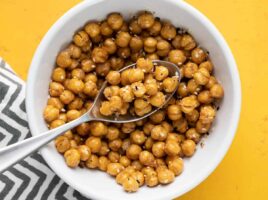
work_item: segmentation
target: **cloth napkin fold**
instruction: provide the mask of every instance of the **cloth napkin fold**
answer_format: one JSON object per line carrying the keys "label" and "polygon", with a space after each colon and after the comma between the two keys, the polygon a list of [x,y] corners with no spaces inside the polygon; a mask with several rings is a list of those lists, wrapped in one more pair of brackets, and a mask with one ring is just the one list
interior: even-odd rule
{"label": "cloth napkin fold", "polygon": [[[3,200],[47,200],[59,199],[60,200],[71,200],[75,199],[80,200],[86,200],[88,199],[80,194],[80,193],[69,186],[52,171],[38,152],[31,155],[10,168],[2,174],[0,174],[0,199]],[[25,84],[14,72],[11,68],[4,60],[0,58],[0,148],[25,139],[31,136],[27,121],[27,116],[25,108]]]}

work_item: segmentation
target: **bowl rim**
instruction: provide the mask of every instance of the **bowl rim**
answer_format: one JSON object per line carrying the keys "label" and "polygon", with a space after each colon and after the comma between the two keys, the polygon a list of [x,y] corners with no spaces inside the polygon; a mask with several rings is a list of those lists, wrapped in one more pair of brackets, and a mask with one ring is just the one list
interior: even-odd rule
{"label": "bowl rim", "polygon": [[[239,120],[241,108],[241,86],[240,81],[239,74],[236,63],[231,51],[227,43],[221,34],[208,18],[195,8],[186,2],[185,1],[171,0],[162,0],[174,4],[180,7],[195,16],[199,18],[200,22],[216,37],[218,42],[222,49],[224,49],[224,53],[228,61],[230,68],[232,78],[234,82],[234,89],[235,93],[234,102],[235,107],[233,113],[233,122],[230,126],[230,131],[223,147],[219,150],[218,157],[216,157],[210,166],[206,168],[203,174],[198,175],[195,180],[190,182],[187,187],[180,190],[175,190],[171,193],[165,194],[165,199],[172,198],[180,196],[193,189],[208,177],[216,168],[220,163],[226,154],[229,149],[234,137],[235,136]],[[34,133],[36,131],[31,122],[35,115],[35,112],[32,108],[31,110],[33,93],[34,83],[34,77],[38,70],[38,66],[34,64],[40,59],[46,47],[47,40],[50,40],[59,29],[60,24],[64,24],[71,18],[77,14],[85,5],[90,6],[104,1],[106,0],[92,0],[90,1],[83,1],[79,3],[69,10],[61,17],[56,21],[44,36],[35,52],[29,69],[27,82],[26,87],[26,109],[28,117],[30,130]],[[87,191],[80,189],[78,184],[70,179],[61,171],[59,167],[54,166],[47,158],[47,152],[45,147],[39,150],[44,159],[54,172],[69,185],[80,192],[84,195],[90,198],[97,199],[102,199],[103,195],[98,193],[93,190],[88,189]],[[163,199],[163,197],[155,196],[154,200]],[[110,200],[115,199],[112,197],[106,196],[105,199]]]}

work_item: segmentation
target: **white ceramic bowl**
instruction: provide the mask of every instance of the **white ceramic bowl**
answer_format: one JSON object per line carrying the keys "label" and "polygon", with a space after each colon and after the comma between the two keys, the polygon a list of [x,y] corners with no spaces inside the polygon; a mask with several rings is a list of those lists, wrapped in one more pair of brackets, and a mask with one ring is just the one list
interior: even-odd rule
{"label": "white ceramic bowl", "polygon": [[82,2],[70,10],[55,23],[47,33],[40,44],[33,58],[29,73],[27,85],[27,94],[26,103],[29,122],[32,134],[35,136],[47,130],[42,114],[44,108],[48,97],[48,85],[57,53],[71,41],[74,32],[80,28],[88,21],[94,19],[103,19],[109,13],[115,11],[121,12],[127,17],[132,15],[141,10],[147,10],[154,11],[156,16],[169,20],[177,26],[186,28],[195,38],[201,46],[207,49],[210,53],[210,57],[215,65],[215,74],[224,87],[225,94],[209,137],[205,139],[205,145],[202,149],[200,146],[194,156],[185,160],[185,167],[184,171],[173,183],[166,186],[159,186],[154,188],[142,187],[138,192],[131,194],[124,192],[121,186],[117,185],[114,179],[99,171],[83,169],[71,169],[67,167],[62,156],[56,150],[52,143],[43,148],[41,152],[44,158],[49,165],[63,180],[86,196],[95,199],[106,199],[104,200],[121,199],[135,200],[142,199],[167,199],[176,197],[181,195],[195,187],[202,181],[213,171],[223,158],[227,151],[234,137],[239,118],[241,102],[241,95],[239,75],[237,70],[235,61],[231,52],[223,37],[215,27],[204,15],[184,1],[176,0],[99,0],[91,0]]}

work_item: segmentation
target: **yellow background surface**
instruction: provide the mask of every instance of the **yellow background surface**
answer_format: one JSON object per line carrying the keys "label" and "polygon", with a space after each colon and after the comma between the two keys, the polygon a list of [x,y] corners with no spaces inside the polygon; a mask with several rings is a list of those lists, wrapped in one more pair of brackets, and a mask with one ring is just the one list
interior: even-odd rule
{"label": "yellow background surface", "polygon": [[[242,109],[240,121],[237,133],[233,143],[229,151],[224,159],[218,167],[204,182],[194,189],[178,199],[181,200],[235,200],[268,199],[268,85],[267,81],[268,75],[268,0],[225,0],[221,1],[211,0],[186,0],[191,4],[197,8],[211,19],[225,37],[231,48],[238,64],[242,85]],[[52,24],[67,10],[79,2],[79,0],[0,0],[0,56],[6,60],[25,81],[28,69],[33,55],[41,39]]]}

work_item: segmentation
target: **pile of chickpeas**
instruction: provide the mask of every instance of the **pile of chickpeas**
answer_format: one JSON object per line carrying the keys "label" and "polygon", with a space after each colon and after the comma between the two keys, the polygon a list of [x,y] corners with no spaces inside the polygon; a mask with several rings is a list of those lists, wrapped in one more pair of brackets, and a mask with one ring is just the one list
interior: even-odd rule
{"label": "pile of chickpeas", "polygon": [[[67,165],[72,168],[82,167],[104,171],[116,178],[116,182],[122,185],[125,191],[134,192],[144,185],[152,187],[173,182],[174,178],[183,172],[183,158],[190,157],[195,153],[196,145],[204,134],[208,133],[216,115],[217,103],[223,96],[224,92],[222,87],[213,75],[213,63],[209,60],[207,51],[199,47],[191,35],[178,29],[169,22],[155,17],[149,12],[140,12],[129,21],[125,21],[120,13],[111,13],[102,21],[91,21],[74,35],[71,44],[59,53],[56,59],[56,66],[52,73],[49,89],[49,98],[43,114],[49,128],[53,129],[79,117],[89,109],[104,81],[108,80],[111,85],[104,91],[106,97],[111,100],[115,95],[123,101],[123,106],[117,110],[123,114],[127,111],[126,104],[132,100],[132,96],[126,95],[130,91],[141,101],[134,101],[136,115],[143,115],[149,104],[144,104],[141,92],[151,96],[157,95],[161,87],[165,88],[163,81],[158,81],[157,76],[144,78],[144,90],[133,91],[131,86],[125,90],[117,88],[118,79],[113,76],[118,76],[117,70],[136,62],[145,70],[151,66],[151,60],[167,60],[179,66],[182,78],[175,95],[164,107],[146,119],[131,123],[119,124],[106,123],[97,121],[82,124],[58,137],[55,141],[55,146],[59,153],[63,154]],[[120,81],[124,87],[136,82],[137,76],[122,73]],[[149,102],[156,107],[161,104],[161,97]],[[103,104],[103,113],[107,114],[105,108]]]}
{"label": "pile of chickpeas", "polygon": [[106,100],[101,102],[100,112],[102,115],[109,116],[114,114],[115,116],[122,115],[129,113],[132,115],[142,116],[152,111],[153,107],[161,108],[166,101],[166,97],[165,93],[170,93],[174,92],[178,85],[178,77],[176,76],[169,77],[169,71],[166,67],[159,65],[154,66],[153,61],[148,59],[139,58],[135,67],[129,68],[120,73],[121,72],[115,71],[111,71],[107,74],[106,79],[111,86],[105,88],[103,92]]}

